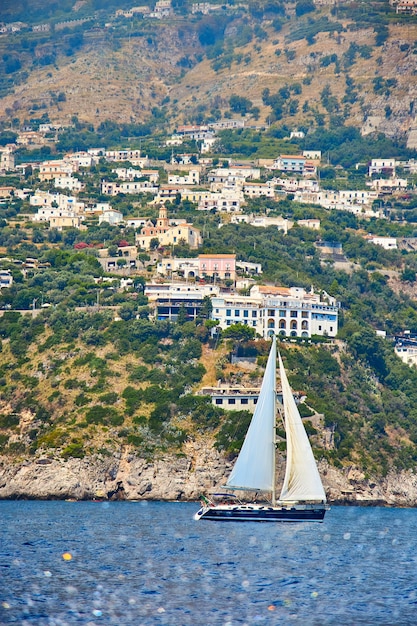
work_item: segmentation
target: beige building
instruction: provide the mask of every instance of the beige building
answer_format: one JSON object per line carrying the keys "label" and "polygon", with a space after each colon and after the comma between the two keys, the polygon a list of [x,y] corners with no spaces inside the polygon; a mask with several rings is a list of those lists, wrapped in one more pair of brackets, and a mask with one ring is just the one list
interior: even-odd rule
{"label": "beige building", "polygon": [[87,230],[87,227],[82,224],[82,217],[78,215],[63,214],[61,215],[51,215],[49,219],[49,228],[53,228],[60,231],[64,228],[76,228],[82,230]]}
{"label": "beige building", "polygon": [[202,242],[200,231],[187,222],[171,223],[167,216],[167,210],[163,206],[160,210],[158,219],[155,225],[150,219],[136,237],[136,242],[142,249],[149,249],[153,239],[158,239],[160,246],[174,246],[180,243],[185,243],[193,249],[198,248]]}
{"label": "beige building", "polygon": [[38,177],[40,181],[50,181],[56,178],[66,177],[71,176],[72,173],[78,170],[78,167],[70,162],[63,160],[57,160],[53,161],[46,161],[40,164]]}

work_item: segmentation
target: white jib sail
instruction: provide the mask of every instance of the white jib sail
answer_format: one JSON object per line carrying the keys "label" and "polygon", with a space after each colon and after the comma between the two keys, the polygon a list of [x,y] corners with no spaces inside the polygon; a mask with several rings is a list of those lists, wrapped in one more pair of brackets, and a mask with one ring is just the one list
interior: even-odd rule
{"label": "white jib sail", "polygon": [[256,408],[242,447],[230,476],[226,484],[228,488],[268,491],[272,491],[275,480],[275,429],[276,407],[276,341],[274,336]]}
{"label": "white jib sail", "polygon": [[324,502],[326,498],[324,490],[313,454],[310,443],[292,393],[282,362],[281,355],[279,355],[279,361],[283,400],[287,448],[287,457],[285,477],[279,501],[315,501]]}

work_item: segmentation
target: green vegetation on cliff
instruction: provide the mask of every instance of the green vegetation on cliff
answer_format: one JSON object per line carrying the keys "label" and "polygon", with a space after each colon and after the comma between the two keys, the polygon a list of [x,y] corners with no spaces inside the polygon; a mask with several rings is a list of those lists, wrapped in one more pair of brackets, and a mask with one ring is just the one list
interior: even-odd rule
{"label": "green vegetation on cliff", "polygon": [[[13,304],[47,295],[56,304],[34,317],[7,310],[0,319],[0,390],[2,404],[0,430],[1,453],[20,457],[42,453],[57,454],[64,457],[89,455],[94,451],[109,455],[123,445],[147,459],[171,450],[181,454],[185,440],[198,436],[213,437],[218,448],[233,455],[241,444],[249,417],[246,413],[225,413],[212,405],[208,397],[195,395],[205,380],[221,379],[232,384],[242,380],[241,375],[228,361],[227,355],[234,346],[258,356],[258,369],[250,378],[252,386],[260,378],[268,345],[239,333],[225,333],[221,342],[212,345],[206,316],[194,322],[181,317],[177,323],[149,320],[145,297],[138,291],[127,292],[118,304],[113,291],[108,291],[108,306],[73,306],[84,299],[86,304],[94,303],[98,288],[88,274],[97,270],[96,259],[81,251],[76,253],[62,240],[60,249],[43,250],[52,267],[34,275],[31,286],[16,282],[11,290],[3,290],[2,301]],[[317,232],[295,226],[286,236],[273,228],[258,229],[245,225],[225,225],[218,230],[216,218],[204,218],[208,234],[203,252],[220,252],[232,248],[240,258],[263,264],[263,281],[308,287],[312,284],[340,300],[342,306],[339,339],[335,342],[285,342],[280,346],[293,388],[307,394],[304,410],[317,454],[337,465],[355,464],[372,473],[385,473],[390,467],[413,468],[417,461],[417,371],[403,364],[394,354],[392,343],[375,335],[376,327],[394,334],[406,328],[417,333],[417,302],[390,286],[386,267],[399,274],[417,267],[415,253],[402,254],[367,243],[353,231],[359,227],[376,228],[351,215],[293,207],[298,216],[320,214],[322,236],[342,242],[345,254],[357,266],[348,272],[335,269],[331,262],[321,262],[315,243]],[[288,203],[276,203],[275,213],[286,212]]]}

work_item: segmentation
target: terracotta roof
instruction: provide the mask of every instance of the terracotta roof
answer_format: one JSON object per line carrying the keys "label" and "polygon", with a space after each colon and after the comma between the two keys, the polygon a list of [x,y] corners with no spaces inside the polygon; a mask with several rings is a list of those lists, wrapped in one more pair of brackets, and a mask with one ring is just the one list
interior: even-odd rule
{"label": "terracotta roof", "polygon": [[271,286],[259,286],[259,292],[263,294],[280,295],[286,296],[290,296],[291,292],[290,288]]}

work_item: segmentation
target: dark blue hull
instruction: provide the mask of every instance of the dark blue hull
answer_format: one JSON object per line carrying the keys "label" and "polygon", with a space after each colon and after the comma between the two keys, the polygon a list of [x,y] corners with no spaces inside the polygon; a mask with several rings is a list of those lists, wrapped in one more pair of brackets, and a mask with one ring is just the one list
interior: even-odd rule
{"label": "dark blue hull", "polygon": [[322,522],[324,518],[328,506],[324,505],[299,505],[284,507],[273,507],[254,505],[220,505],[216,506],[210,506],[201,508],[195,515],[195,520],[226,521],[275,522],[301,522],[305,521],[314,522]]}

